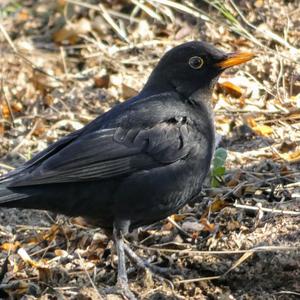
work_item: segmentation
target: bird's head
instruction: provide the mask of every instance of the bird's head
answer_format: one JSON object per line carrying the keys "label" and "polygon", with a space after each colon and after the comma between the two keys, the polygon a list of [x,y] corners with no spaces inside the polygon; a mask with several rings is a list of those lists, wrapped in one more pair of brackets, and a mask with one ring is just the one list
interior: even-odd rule
{"label": "bird's head", "polygon": [[174,89],[178,92],[186,97],[189,97],[198,91],[208,92],[211,91],[219,76],[225,69],[245,62],[253,58],[253,54],[245,52],[226,53],[205,42],[192,41],[178,46],[168,51],[161,59],[156,67],[153,71],[145,87],[148,91],[151,89],[156,92],[165,92]]}

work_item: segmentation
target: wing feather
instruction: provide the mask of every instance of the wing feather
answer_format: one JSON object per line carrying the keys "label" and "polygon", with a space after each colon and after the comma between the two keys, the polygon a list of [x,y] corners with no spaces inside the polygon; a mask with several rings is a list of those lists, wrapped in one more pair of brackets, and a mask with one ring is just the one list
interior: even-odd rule
{"label": "wing feather", "polygon": [[[163,110],[159,102],[152,101],[148,105],[151,111],[157,110],[157,114],[146,118],[147,111],[145,103],[133,105],[128,103],[128,111],[122,111],[120,118],[114,117],[114,122],[110,121],[106,115],[97,119],[82,129],[62,139],[43,151],[22,167],[5,178],[9,178],[8,186],[13,187],[68,182],[95,181],[127,175],[139,171],[147,170],[175,162],[186,157],[189,153],[195,142],[192,134],[193,130],[189,130],[189,122],[182,109],[182,117],[177,117],[171,107]],[[140,111],[137,106],[143,104]],[[111,126],[109,129],[103,126]]]}

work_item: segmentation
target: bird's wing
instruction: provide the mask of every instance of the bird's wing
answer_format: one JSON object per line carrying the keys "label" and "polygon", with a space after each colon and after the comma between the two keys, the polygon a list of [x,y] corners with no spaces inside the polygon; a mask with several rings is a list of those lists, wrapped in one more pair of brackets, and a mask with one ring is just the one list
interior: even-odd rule
{"label": "bird's wing", "polygon": [[[66,138],[64,143],[60,142],[51,151],[46,151],[27,165],[29,166],[12,177],[9,183],[10,187],[55,183],[89,181],[100,180],[124,175],[143,170],[147,170],[172,163],[187,156],[190,150],[191,144],[185,140],[191,139],[187,117],[171,117],[167,114],[160,122],[154,122],[153,119],[147,124],[142,114],[143,125],[141,125],[139,116],[135,115],[135,121],[132,120],[134,116],[129,114],[127,118],[123,118],[118,127],[112,128],[101,129],[84,132],[73,138]],[[134,110],[135,113],[140,110]]]}
{"label": "bird's wing", "polygon": [[61,149],[65,147],[73,141],[80,135],[81,131],[81,129],[80,129],[62,138],[45,149],[37,154],[31,159],[16,169],[9,172],[5,174],[0,177],[0,182],[2,181],[11,179],[18,176],[29,169],[34,166],[37,166],[40,162],[44,161],[49,157],[56,153]]}

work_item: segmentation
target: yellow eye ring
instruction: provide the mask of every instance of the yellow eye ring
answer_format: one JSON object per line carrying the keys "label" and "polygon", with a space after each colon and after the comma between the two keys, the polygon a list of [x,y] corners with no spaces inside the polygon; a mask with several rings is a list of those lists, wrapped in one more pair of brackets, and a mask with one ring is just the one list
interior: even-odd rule
{"label": "yellow eye ring", "polygon": [[194,56],[189,59],[189,64],[191,68],[195,69],[199,69],[203,66],[204,62],[202,58],[198,56]]}

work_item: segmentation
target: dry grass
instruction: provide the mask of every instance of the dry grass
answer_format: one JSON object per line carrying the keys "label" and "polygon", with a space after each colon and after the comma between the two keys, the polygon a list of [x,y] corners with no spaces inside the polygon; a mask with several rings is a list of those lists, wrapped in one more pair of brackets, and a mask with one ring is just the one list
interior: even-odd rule
{"label": "dry grass", "polygon": [[[150,280],[132,268],[130,274],[131,289],[143,299],[296,299],[300,294],[299,253],[300,147],[300,70],[299,9],[296,1],[245,1],[237,3],[233,1],[175,1],[161,0],[101,1],[86,2],[71,0],[29,2],[4,1],[0,26],[0,64],[1,68],[0,119],[0,172],[5,172],[18,165],[57,139],[81,127],[114,105],[134,95],[142,86],[159,57],[170,47],[191,39],[206,40],[227,51],[245,50],[257,52],[258,57],[252,62],[223,75],[214,94],[216,128],[220,138],[220,146],[227,149],[226,172],[217,188],[211,188],[209,179],[198,202],[170,219],[140,230],[130,240],[139,255],[150,257],[158,265],[178,267],[183,274],[173,279],[173,285]],[[1,209],[0,239],[2,271],[0,289],[1,297],[35,299],[100,299],[105,286],[114,284],[116,277],[116,258],[110,241],[97,229],[84,228],[60,216],[39,212]]]}

